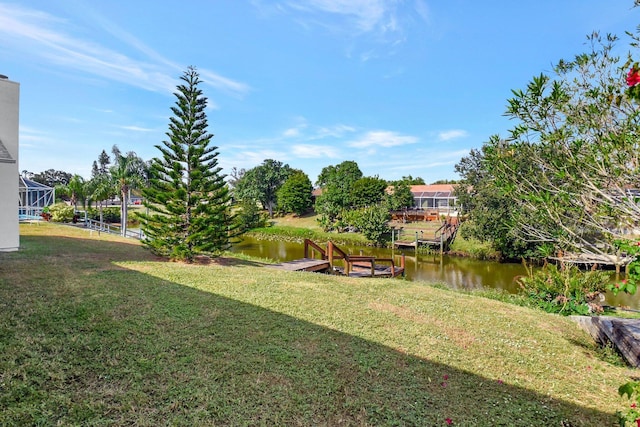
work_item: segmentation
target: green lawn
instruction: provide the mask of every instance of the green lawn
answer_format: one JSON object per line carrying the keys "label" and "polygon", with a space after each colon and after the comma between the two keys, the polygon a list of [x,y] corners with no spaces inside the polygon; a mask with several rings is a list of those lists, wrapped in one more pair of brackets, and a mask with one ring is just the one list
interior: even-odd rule
{"label": "green lawn", "polygon": [[187,265],[157,260],[133,241],[51,224],[21,226],[21,252],[0,254],[0,425],[370,425],[445,426],[447,417],[457,426],[560,426],[566,420],[573,426],[616,426],[615,411],[626,403],[617,396],[617,387],[636,372],[606,362],[590,339],[569,320],[520,307],[401,280],[353,279],[308,273],[288,273],[265,268],[257,262],[226,257],[207,264]]}

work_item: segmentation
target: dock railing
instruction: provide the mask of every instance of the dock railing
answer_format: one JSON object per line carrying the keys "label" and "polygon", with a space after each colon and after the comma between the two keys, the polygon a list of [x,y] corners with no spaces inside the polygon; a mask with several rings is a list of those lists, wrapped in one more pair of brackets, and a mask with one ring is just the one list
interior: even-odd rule
{"label": "dock railing", "polygon": [[326,260],[327,256],[326,251],[318,245],[309,239],[304,239],[304,258],[315,258],[316,251],[320,256],[321,254],[321,259]]}
{"label": "dock railing", "polygon": [[390,263],[389,271],[392,277],[395,277],[397,271],[400,273],[404,271],[405,265],[404,253],[401,257],[401,268],[397,270],[393,258],[378,258],[374,256],[362,255],[349,255],[332,242],[330,241],[327,245],[327,253],[328,259],[332,268],[334,267],[334,261],[342,259],[344,262],[344,274],[348,276],[352,272],[354,267],[369,268],[372,277],[374,277],[379,263]]}

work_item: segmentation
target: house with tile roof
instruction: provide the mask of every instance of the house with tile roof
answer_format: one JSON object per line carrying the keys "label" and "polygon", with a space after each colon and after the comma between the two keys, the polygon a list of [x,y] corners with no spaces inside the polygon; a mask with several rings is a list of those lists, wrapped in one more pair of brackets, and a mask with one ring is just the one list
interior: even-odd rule
{"label": "house with tile roof", "polygon": [[454,193],[455,189],[455,186],[451,184],[432,184],[428,185],[413,185],[409,187],[414,199],[414,206],[419,209],[426,210],[437,211],[440,213],[452,213],[457,211],[457,198]]}

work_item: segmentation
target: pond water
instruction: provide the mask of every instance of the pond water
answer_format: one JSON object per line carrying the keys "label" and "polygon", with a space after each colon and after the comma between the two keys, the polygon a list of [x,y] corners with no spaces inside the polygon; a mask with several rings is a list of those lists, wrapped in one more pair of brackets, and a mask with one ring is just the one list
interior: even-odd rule
{"label": "pond water", "polygon": [[[405,275],[408,280],[444,283],[452,289],[465,290],[473,290],[487,288],[493,288],[502,289],[512,293],[518,292],[517,277],[527,274],[525,267],[518,263],[501,263],[493,261],[484,261],[460,257],[442,256],[438,254],[417,254],[412,250],[399,251],[390,249],[353,247],[339,245],[341,249],[350,254],[357,254],[374,255],[381,258],[394,258],[396,265],[400,264],[400,254],[405,253]],[[299,243],[280,241],[259,240],[249,237],[245,237],[242,242],[235,244],[230,251],[255,257],[272,259],[281,262],[304,258],[304,245]],[[619,295],[615,297],[611,295],[606,295],[606,303],[610,305],[623,305],[636,309],[640,309],[640,292],[634,296]],[[612,281],[616,275],[612,272]]]}

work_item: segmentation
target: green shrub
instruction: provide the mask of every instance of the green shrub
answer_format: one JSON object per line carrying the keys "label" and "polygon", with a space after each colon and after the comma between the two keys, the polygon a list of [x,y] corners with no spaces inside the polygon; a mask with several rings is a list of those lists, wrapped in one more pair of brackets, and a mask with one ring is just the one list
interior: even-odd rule
{"label": "green shrub", "polygon": [[74,215],[74,207],[68,205],[64,203],[58,203],[50,206],[49,211],[51,215],[51,220],[55,222],[72,222]]}
{"label": "green shrub", "polygon": [[550,313],[556,313],[564,315],[571,315],[575,314],[584,315],[601,312],[600,299],[607,287],[610,278],[606,272],[598,271],[583,272],[574,266],[558,268],[554,265],[548,265],[534,273],[530,267],[528,275],[519,279],[519,283],[525,296],[536,306]]}
{"label": "green shrub", "polygon": [[261,211],[255,201],[249,200],[245,200],[240,203],[238,208],[235,212],[235,224],[240,232],[243,233],[249,230],[264,227],[266,226],[268,218],[266,214]]}
{"label": "green shrub", "polygon": [[[108,223],[120,223],[121,219],[120,207],[106,207],[102,209],[103,222]],[[96,221],[100,221],[100,212],[99,208],[90,208],[87,212],[88,218]]]}

